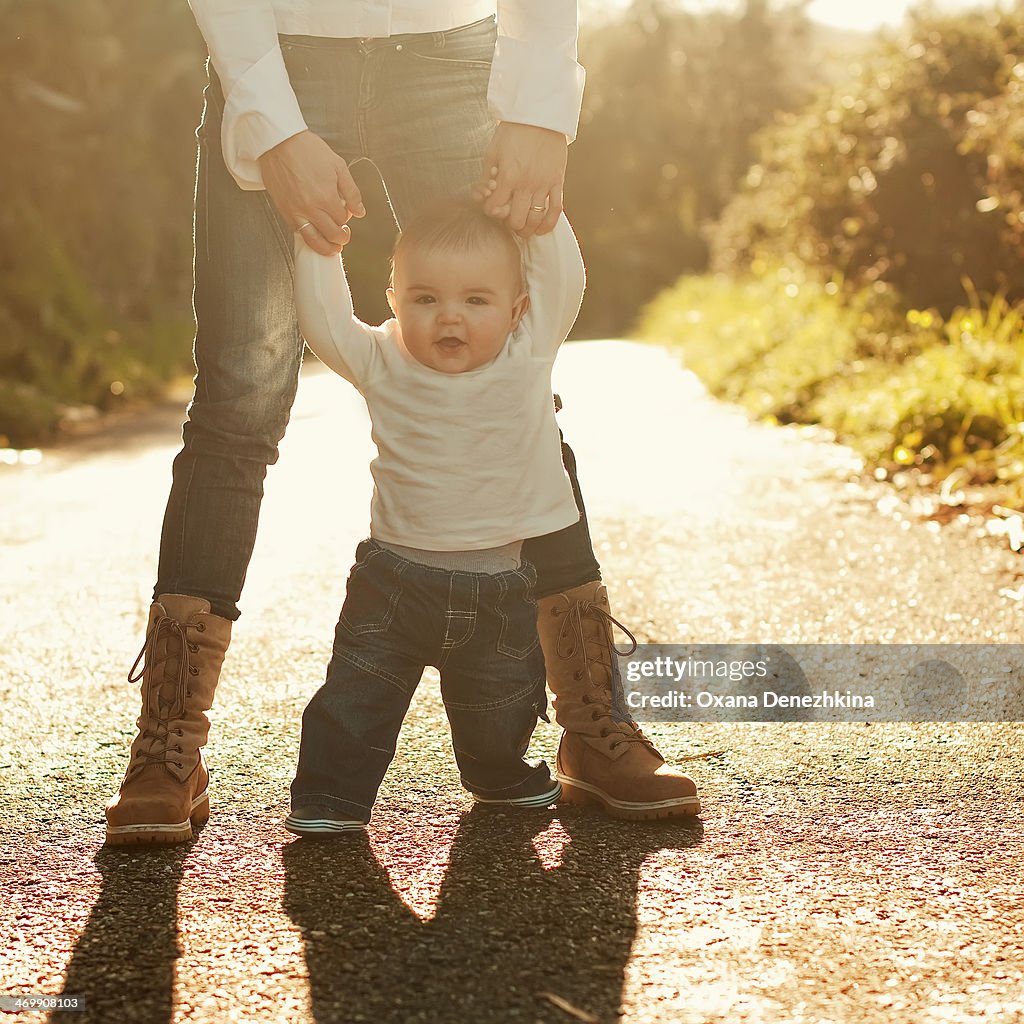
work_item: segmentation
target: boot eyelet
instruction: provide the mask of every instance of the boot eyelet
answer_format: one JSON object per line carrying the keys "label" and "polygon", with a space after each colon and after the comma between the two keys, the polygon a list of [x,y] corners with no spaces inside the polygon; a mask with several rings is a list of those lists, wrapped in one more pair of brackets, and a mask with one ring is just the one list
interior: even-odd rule
{"label": "boot eyelet", "polygon": [[205,632],[206,626],[204,622],[199,622],[195,624],[196,630],[201,633]]}
{"label": "boot eyelet", "polygon": [[192,642],[188,642],[189,650],[193,653],[198,653],[200,648],[198,644]]}
{"label": "boot eyelet", "polygon": [[600,734],[601,738],[606,738],[609,734],[609,729],[605,728],[601,730]]}
{"label": "boot eyelet", "polygon": [[199,674],[199,669],[193,665],[189,667],[190,674],[194,675],[194,676]]}
{"label": "boot eyelet", "polygon": [[175,765],[180,769],[184,767],[183,763],[179,761],[174,761]]}
{"label": "boot eyelet", "polygon": [[192,691],[188,690],[186,690],[186,697],[188,698],[192,697]]}
{"label": "boot eyelet", "polygon": [[177,753],[183,753],[183,749],[181,745],[177,745],[175,749]]}
{"label": "boot eyelet", "polygon": [[[596,721],[601,717],[596,711],[591,713],[591,720]],[[604,733],[601,734],[604,735]]]}
{"label": "boot eyelet", "polygon": [[582,679],[584,674],[582,670],[578,670],[574,672],[573,677],[576,681]]}

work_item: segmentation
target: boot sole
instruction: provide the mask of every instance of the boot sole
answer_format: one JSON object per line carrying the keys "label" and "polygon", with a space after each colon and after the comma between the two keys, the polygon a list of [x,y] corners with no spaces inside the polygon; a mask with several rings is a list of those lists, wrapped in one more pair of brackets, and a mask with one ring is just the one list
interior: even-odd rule
{"label": "boot sole", "polygon": [[662,801],[641,803],[617,800],[596,787],[559,774],[558,778],[562,786],[562,801],[578,806],[599,806],[611,817],[626,820],[651,820],[685,816],[694,817],[702,813],[698,796]]}
{"label": "boot sole", "polygon": [[166,845],[187,842],[194,838],[193,828],[200,829],[209,819],[210,813],[208,790],[195,798],[189,818],[180,823],[169,824],[161,823],[144,823],[121,826],[107,825],[105,845]]}

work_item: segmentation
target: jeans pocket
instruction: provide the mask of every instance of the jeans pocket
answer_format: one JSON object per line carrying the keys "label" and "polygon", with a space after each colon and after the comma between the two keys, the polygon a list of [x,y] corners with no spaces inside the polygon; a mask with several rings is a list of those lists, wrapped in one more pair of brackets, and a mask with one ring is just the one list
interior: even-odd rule
{"label": "jeans pocket", "polygon": [[490,16],[477,22],[435,34],[436,43],[432,46],[412,48],[413,56],[427,63],[489,70],[492,63],[497,34],[494,16]]}
{"label": "jeans pocket", "polygon": [[346,595],[338,623],[354,636],[384,632],[390,627],[396,613],[402,593],[402,579],[386,561],[379,559],[380,551],[371,551],[365,558],[354,565],[347,580]]}
{"label": "jeans pocket", "polygon": [[521,661],[538,649],[539,641],[536,618],[537,614],[536,602],[533,596],[533,586],[537,578],[533,567],[527,563],[520,570],[504,574],[500,578],[501,591],[496,603],[499,626],[496,646],[499,653]]}

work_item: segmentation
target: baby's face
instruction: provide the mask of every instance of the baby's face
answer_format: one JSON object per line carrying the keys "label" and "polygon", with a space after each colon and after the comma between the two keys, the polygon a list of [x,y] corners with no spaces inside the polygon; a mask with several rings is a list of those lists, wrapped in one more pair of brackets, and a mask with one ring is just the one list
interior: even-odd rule
{"label": "baby's face", "polygon": [[404,345],[417,361],[440,372],[458,374],[480,367],[496,357],[525,312],[528,300],[521,287],[519,271],[507,250],[497,243],[462,251],[428,251],[414,248],[403,253],[394,268],[393,287],[388,289],[388,301],[399,322]]}

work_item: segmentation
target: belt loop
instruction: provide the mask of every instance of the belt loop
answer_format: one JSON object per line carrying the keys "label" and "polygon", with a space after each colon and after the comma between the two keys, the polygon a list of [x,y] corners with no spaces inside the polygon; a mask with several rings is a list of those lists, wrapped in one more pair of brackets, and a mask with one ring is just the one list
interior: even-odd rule
{"label": "belt loop", "polygon": [[444,49],[446,41],[446,33],[442,32],[434,32],[432,40],[433,47],[436,49]]}

